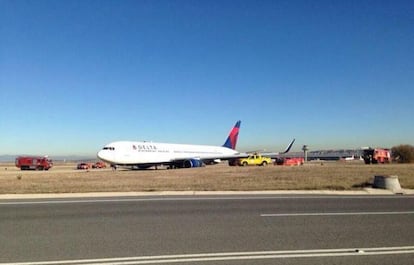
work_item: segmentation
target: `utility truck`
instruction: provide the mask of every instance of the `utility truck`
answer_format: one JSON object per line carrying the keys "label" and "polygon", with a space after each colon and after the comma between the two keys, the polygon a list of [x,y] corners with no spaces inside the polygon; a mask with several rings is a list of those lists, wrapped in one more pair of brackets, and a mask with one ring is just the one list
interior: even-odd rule
{"label": "utility truck", "polygon": [[271,164],[272,161],[270,157],[259,155],[261,154],[253,154],[251,155],[250,155],[246,158],[244,158],[238,159],[236,164],[240,166],[247,166],[251,165],[258,166],[265,166],[269,164]]}

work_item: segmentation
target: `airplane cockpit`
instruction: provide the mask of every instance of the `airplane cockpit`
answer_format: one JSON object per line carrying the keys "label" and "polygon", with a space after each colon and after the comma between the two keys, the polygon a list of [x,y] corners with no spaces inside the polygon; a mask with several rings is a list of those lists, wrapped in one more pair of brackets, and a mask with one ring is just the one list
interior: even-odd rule
{"label": "airplane cockpit", "polygon": [[103,150],[109,150],[113,151],[116,149],[113,147],[104,147]]}

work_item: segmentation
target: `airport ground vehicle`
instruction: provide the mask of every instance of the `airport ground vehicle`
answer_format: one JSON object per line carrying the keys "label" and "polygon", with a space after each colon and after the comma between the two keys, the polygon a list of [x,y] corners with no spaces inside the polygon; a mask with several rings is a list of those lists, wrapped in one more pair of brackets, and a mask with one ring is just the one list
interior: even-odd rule
{"label": "airport ground vehicle", "polygon": [[272,161],[270,157],[263,156],[259,154],[252,154],[254,155],[250,155],[246,158],[242,158],[237,160],[237,165],[242,166],[254,165],[259,166],[265,166],[271,163]]}
{"label": "airport ground vehicle", "polygon": [[365,148],[367,149],[363,149],[363,157],[365,164],[367,164],[390,163],[391,159],[391,154],[390,150],[386,149],[376,148]]}
{"label": "airport ground vehicle", "polygon": [[20,168],[22,170],[49,170],[53,165],[53,163],[51,159],[50,160],[47,156],[41,157],[43,156],[20,156],[16,158],[15,163],[16,167]]}
{"label": "airport ground vehicle", "polygon": [[92,165],[92,168],[100,169],[101,168],[106,168],[106,164],[103,162],[100,161],[96,162],[96,163]]}
{"label": "airport ground vehicle", "polygon": [[77,169],[90,169],[91,167],[91,165],[87,163],[80,163],[77,165]]}
{"label": "airport ground vehicle", "polygon": [[103,162],[99,161],[95,163],[90,163],[82,162],[78,164],[77,165],[77,169],[92,169],[90,168],[97,169],[106,168],[106,164]]}
{"label": "airport ground vehicle", "polygon": [[292,166],[303,165],[304,162],[304,158],[302,157],[295,157],[289,158],[285,157],[287,158],[278,158],[275,160],[275,164],[278,165]]}

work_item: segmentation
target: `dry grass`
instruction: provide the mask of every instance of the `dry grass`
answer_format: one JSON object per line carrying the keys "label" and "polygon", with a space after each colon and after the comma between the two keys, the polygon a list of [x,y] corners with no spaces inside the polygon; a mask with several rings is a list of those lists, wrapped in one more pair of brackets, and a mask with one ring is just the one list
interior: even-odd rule
{"label": "dry grass", "polygon": [[75,164],[65,164],[57,165],[49,171],[20,171],[11,164],[2,164],[0,172],[0,194],[45,193],[63,193],[125,191],[235,191],[270,190],[354,190],[369,186],[375,175],[398,175],[402,187],[414,189],[414,164],[366,165],[358,163],[330,162],[328,163],[311,163],[303,166],[293,167],[274,166],[260,167],[230,167],[224,164],[202,168],[198,168],[171,170],[162,169],[156,170],[123,170],[113,171],[109,169],[84,171],[75,170]]}

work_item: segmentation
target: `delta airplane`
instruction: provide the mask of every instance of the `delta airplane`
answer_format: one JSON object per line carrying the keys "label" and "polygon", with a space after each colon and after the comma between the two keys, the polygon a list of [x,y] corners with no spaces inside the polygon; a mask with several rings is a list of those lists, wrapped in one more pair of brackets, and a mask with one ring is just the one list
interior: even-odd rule
{"label": "delta airplane", "polygon": [[[167,165],[171,168],[181,168],[200,167],[206,164],[213,164],[218,163],[222,160],[228,160],[246,157],[249,155],[235,150],[238,138],[241,121],[237,121],[235,125],[230,132],[225,142],[222,146],[195,145],[181,144],[161,143],[149,142],[119,141],[110,143],[106,145],[98,152],[97,157],[103,161],[109,163],[113,166],[125,166],[142,169],[160,165]],[[293,144],[294,139],[283,153],[273,153],[276,155],[288,152]]]}

